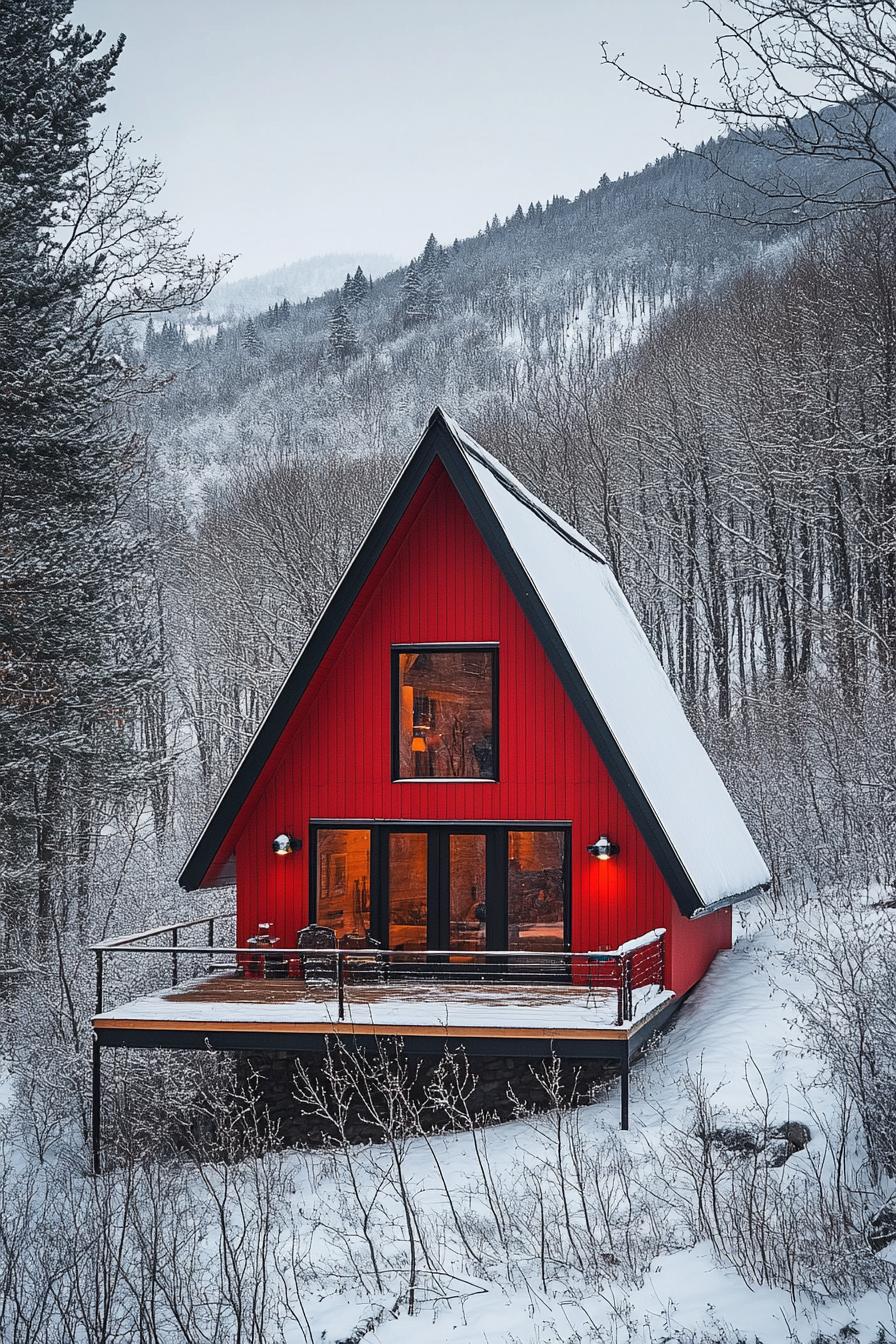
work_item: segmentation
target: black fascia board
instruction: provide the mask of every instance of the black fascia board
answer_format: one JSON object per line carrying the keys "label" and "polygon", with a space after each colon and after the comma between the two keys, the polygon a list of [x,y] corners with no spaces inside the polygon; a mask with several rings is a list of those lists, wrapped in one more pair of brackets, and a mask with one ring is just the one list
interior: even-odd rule
{"label": "black fascia board", "polygon": [[214,859],[330,645],[347,616],[436,456],[435,445],[427,429],[414,452],[407,461],[366,537],[330,598],[220,799],[179,875],[179,885],[189,891],[200,887]]}
{"label": "black fascia board", "polygon": [[689,918],[703,909],[704,904],[576,666],[549,613],[483,493],[450,427],[439,413],[438,421],[430,421],[432,432],[438,436],[438,452],[455,486],[547,654],[578,715],[584,724],[614,783],[653,856],[682,914]]}

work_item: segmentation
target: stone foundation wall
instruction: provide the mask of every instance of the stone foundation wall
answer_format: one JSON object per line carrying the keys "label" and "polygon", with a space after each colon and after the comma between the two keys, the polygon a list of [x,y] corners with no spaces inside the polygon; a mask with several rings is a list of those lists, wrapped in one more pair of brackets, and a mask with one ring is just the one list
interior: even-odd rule
{"label": "stone foundation wall", "polygon": [[[619,1076],[619,1064],[606,1060],[530,1060],[504,1056],[456,1057],[461,1078],[465,1076],[463,1114],[459,1116],[438,1101],[440,1058],[433,1057],[406,1059],[387,1051],[369,1058],[361,1052],[345,1052],[336,1065],[357,1081],[349,1084],[349,1098],[355,1102],[346,1108],[352,1117],[346,1128],[346,1137],[355,1142],[380,1141],[384,1130],[370,1115],[374,1107],[382,1117],[389,1108],[382,1089],[401,1084],[419,1114],[421,1130],[441,1130],[465,1125],[467,1114],[480,1125],[510,1119],[521,1112],[549,1109],[558,1097],[567,1105],[588,1102],[597,1090]],[[325,1057],[318,1053],[240,1054],[237,1068],[243,1084],[253,1092],[264,1115],[276,1126],[282,1143],[315,1146],[335,1137],[333,1126],[302,1104],[296,1097],[296,1068],[325,1099],[332,1095],[333,1082]],[[352,1093],[359,1085],[358,1069],[363,1071],[363,1103]],[[443,1086],[451,1087],[451,1073],[442,1073]]]}

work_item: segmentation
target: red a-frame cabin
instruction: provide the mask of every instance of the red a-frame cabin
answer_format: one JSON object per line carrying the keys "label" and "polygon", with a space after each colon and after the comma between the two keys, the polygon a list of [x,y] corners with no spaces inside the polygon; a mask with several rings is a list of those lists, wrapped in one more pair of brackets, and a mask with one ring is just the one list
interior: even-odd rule
{"label": "red a-frame cabin", "polygon": [[[397,975],[377,987],[380,1019],[366,992],[364,1025],[327,1011],[257,1005],[243,952],[262,925],[271,925],[281,954],[309,924],[333,930],[337,948],[376,939],[393,968],[462,966],[482,979],[513,964],[525,980],[525,953],[538,968],[563,965],[568,994],[591,974],[586,954],[610,952],[631,977],[632,940],[663,944],[652,1014],[659,1017],[701,978],[718,950],[731,945],[731,905],[767,883],[769,874],[732,800],[695,734],[605,558],[437,409],[183,867],[180,882],[188,889],[236,885],[239,988],[186,987],[96,1016],[97,1044],[242,1044],[283,1046],[289,1032],[296,1049],[334,1029],[367,1030],[469,1042],[471,1011],[446,1019],[446,977],[433,974],[402,1014]],[[529,1040],[524,997],[497,981],[494,994],[506,994],[492,1021],[474,1022],[480,1049],[495,1035]],[[553,1050],[583,1026],[562,1004],[553,1012],[540,1001],[538,1038]],[[623,1023],[591,1021],[590,1051],[626,1033],[626,1059],[639,1027],[630,1003]],[[277,992],[295,1006],[302,995],[302,957],[281,956]]]}

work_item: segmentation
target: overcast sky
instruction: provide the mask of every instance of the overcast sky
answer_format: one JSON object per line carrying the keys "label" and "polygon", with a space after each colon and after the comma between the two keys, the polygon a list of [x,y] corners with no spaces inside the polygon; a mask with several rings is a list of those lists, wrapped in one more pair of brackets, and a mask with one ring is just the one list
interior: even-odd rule
{"label": "overcast sky", "polygon": [[[518,204],[592,187],[604,171],[612,177],[637,168],[666,150],[664,139],[677,137],[672,110],[620,85],[614,72],[601,65],[600,38],[651,75],[667,63],[706,69],[710,56],[708,23],[698,9],[683,10],[679,0],[78,0],[75,14],[85,25],[128,36],[108,116],[138,129],[146,152],[161,158],[168,181],[165,205],[181,215],[198,248],[209,253],[238,252],[232,276],[251,275],[304,256],[328,252],[385,252],[404,260],[420,251],[430,230],[444,243],[475,232],[493,213],[503,218]],[[684,136],[695,142],[705,128],[693,121]]]}

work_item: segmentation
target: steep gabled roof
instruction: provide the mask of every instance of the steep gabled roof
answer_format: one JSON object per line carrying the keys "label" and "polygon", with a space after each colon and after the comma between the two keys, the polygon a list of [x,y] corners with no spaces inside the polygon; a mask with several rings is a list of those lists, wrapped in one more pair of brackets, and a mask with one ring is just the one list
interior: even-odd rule
{"label": "steep gabled roof", "polygon": [[438,408],[400,474],[366,538],[319,619],[185,865],[179,880],[186,888],[197,888],[229,860],[222,849],[246,799],[335,635],[433,460],[438,456],[536,632],[683,913],[691,917],[745,896],[769,881],[769,873],[731,797],[694,732],[656,656],[604,557],[595,547],[528,491],[512,474]]}

